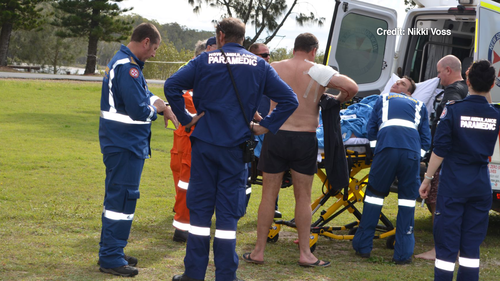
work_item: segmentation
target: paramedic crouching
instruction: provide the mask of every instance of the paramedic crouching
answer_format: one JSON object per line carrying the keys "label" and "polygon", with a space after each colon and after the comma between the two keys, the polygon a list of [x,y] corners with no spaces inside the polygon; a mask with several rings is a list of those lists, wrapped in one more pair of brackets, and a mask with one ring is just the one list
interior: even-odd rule
{"label": "paramedic crouching", "polygon": [[396,82],[391,89],[391,93],[382,94],[377,101],[367,124],[367,131],[369,140],[377,140],[377,145],[374,152],[375,154],[369,175],[369,181],[364,200],[363,213],[359,227],[354,237],[352,244],[356,254],[364,258],[369,258],[373,245],[373,238],[385,197],[389,194],[391,184],[397,175],[398,181],[398,210],[395,241],[396,241],[393,260],[396,264],[411,263],[415,241],[413,232],[414,226],[414,220],[415,202],[418,195],[421,149],[428,150],[430,146],[430,131],[425,104],[409,96],[415,91],[415,84],[412,79],[406,76]]}
{"label": "paramedic crouching", "polygon": [[[228,17],[217,24],[216,35],[218,50],[204,53],[192,60],[167,80],[164,87],[165,94],[180,122],[188,128],[196,123],[196,128],[191,135],[192,149],[192,158],[191,175],[186,199],[190,214],[190,227],[184,263],[185,267],[184,275],[174,275],[173,280],[204,280],[209,258],[211,218],[216,211],[216,227],[213,245],[216,280],[237,280],[238,257],[235,252],[237,223],[240,217],[244,215],[246,206],[246,194],[247,164],[244,162],[242,144],[251,138],[250,125],[246,120],[251,120],[264,93],[278,104],[276,109],[257,124],[251,124],[255,134],[261,134],[270,131],[275,133],[299,105],[297,99],[293,91],[264,60],[246,51],[242,45],[245,33],[245,26],[240,20]],[[185,112],[182,89],[193,89],[193,99],[198,115],[192,117]],[[226,61],[228,61],[236,86],[233,85]],[[235,86],[239,90],[240,104]]]}
{"label": "paramedic crouching", "polygon": [[479,280],[480,245],[485,238],[488,226],[488,216],[492,201],[492,192],[488,168],[488,157],[492,155],[499,131],[499,110],[488,103],[491,99],[490,92],[495,80],[495,70],[488,61],[482,60],[472,64],[466,74],[469,94],[463,101],[450,101],[444,109],[434,137],[434,148],[424,180],[421,185],[420,192],[422,198],[427,198],[429,192],[432,176],[438,168],[442,164],[437,197],[434,225],[434,238],[436,251],[435,270],[435,280],[452,280],[458,254],[459,267],[456,281],[470,281]]}

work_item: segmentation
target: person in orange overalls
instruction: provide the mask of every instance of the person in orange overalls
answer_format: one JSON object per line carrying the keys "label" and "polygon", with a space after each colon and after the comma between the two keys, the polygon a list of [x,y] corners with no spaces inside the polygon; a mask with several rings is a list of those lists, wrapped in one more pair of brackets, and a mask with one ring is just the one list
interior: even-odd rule
{"label": "person in orange overalls", "polygon": [[[179,124],[179,126],[174,132],[174,143],[171,151],[171,161],[170,165],[174,179],[176,192],[174,210],[175,214],[173,222],[175,229],[173,241],[180,242],[186,242],[190,225],[190,221],[189,210],[186,205],[186,194],[189,183],[191,163],[191,148],[190,135],[194,128],[194,125],[189,132],[186,132],[185,127]],[[183,95],[184,98],[186,111],[192,115],[196,115],[196,110],[192,98],[193,93],[192,90],[186,90]],[[215,38],[212,41],[210,37],[208,40],[202,41],[198,41],[195,47],[195,57],[207,50],[210,46],[214,44]]]}

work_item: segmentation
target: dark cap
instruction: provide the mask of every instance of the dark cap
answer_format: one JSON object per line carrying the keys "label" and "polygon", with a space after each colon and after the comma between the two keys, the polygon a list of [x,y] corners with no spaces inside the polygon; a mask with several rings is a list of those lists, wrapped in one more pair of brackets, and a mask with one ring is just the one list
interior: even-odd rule
{"label": "dark cap", "polygon": [[216,39],[215,37],[211,37],[207,40],[206,47],[216,44]]}

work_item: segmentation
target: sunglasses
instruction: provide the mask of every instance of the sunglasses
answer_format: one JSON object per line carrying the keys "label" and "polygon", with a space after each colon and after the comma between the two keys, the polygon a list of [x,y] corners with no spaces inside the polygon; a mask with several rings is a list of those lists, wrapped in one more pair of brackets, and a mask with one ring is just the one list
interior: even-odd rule
{"label": "sunglasses", "polygon": [[263,57],[261,58],[266,58],[270,56],[270,54],[268,53],[263,53],[262,54],[258,54],[256,55]]}

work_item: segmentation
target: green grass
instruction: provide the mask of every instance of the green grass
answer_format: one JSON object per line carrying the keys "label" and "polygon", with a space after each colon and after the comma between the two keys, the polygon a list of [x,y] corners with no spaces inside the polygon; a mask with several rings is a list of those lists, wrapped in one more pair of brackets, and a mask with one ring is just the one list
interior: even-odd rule
{"label": "green grass", "polygon": [[[100,273],[96,264],[101,225],[100,218],[104,193],[104,167],[98,141],[98,128],[101,83],[12,80],[0,80],[0,280],[105,280],[119,278]],[[126,252],[139,258],[139,274],[134,280],[171,280],[172,275],[183,272],[185,245],[172,242],[173,226],[174,187],[169,165],[173,131],[164,129],[160,120],[153,123],[152,158],[146,161],[141,184],[141,198],[138,203],[131,234]],[[266,251],[266,265],[256,265],[240,262],[238,276],[245,280],[433,280],[433,262],[415,260],[412,265],[398,266],[391,264],[392,250],[386,249],[384,240],[375,240],[371,259],[363,260],[355,256],[350,241],[330,240],[324,237],[319,238],[315,254],[320,258],[332,261],[332,267],[321,269],[309,269],[298,267],[298,249],[294,243],[296,232],[293,228],[284,227],[276,244],[268,244]],[[481,249],[481,280],[497,280],[500,275],[500,215],[491,213],[488,235]],[[261,187],[255,185],[247,214],[239,223],[237,249],[239,255],[252,249],[255,242],[258,205],[260,201]],[[428,210],[417,207],[415,231],[416,241],[415,254],[432,248],[432,226]],[[293,191],[289,188],[281,190],[279,205],[285,219],[293,218]],[[383,211],[395,224],[397,200],[395,194],[391,194]],[[354,217],[350,214],[342,214],[329,225],[339,225],[352,221]],[[321,193],[321,183],[316,178],[313,189],[315,199]],[[207,280],[214,280],[214,265],[211,259],[207,273]],[[153,92],[163,98],[161,85],[152,86]]]}

